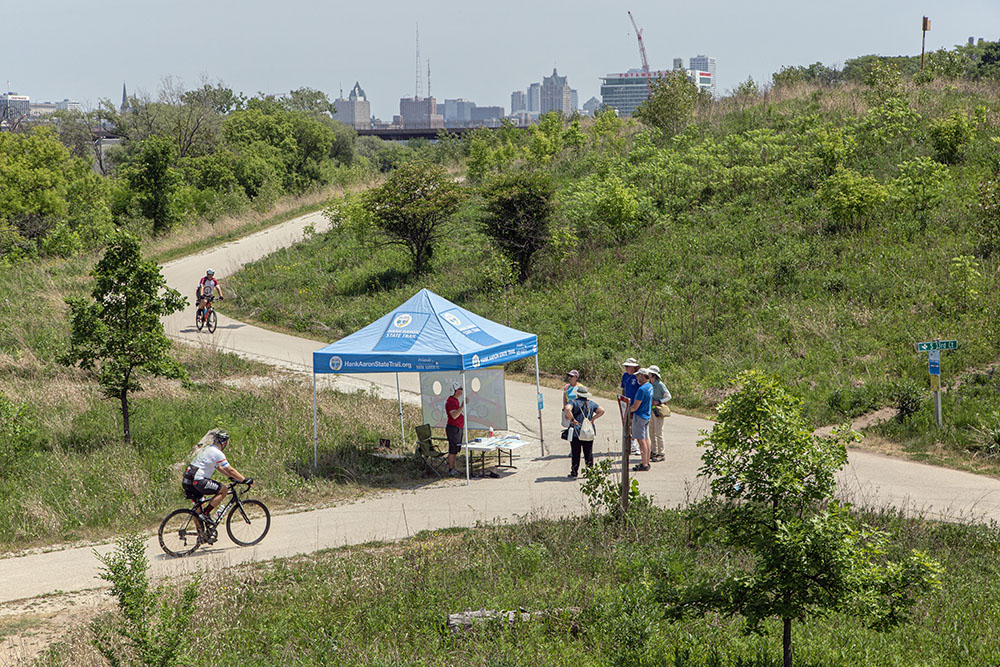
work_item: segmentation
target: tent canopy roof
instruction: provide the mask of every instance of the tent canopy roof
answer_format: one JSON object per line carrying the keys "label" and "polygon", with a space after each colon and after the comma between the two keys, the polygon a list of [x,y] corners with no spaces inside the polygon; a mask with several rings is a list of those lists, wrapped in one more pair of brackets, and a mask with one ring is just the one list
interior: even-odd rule
{"label": "tent canopy roof", "polygon": [[499,365],[537,354],[537,336],[499,324],[464,309],[426,289],[422,289],[402,305],[360,330],[313,353],[313,369],[315,373],[348,373],[403,372],[462,370]]}

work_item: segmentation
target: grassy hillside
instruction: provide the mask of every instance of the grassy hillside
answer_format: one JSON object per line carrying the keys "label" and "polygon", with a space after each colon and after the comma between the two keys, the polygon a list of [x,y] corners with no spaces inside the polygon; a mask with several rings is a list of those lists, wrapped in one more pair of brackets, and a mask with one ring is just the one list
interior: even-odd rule
{"label": "grassy hillside", "polygon": [[[103,399],[96,381],[89,373],[65,367],[55,361],[69,343],[66,297],[89,295],[92,254],[71,260],[43,259],[0,272],[0,504],[0,552],[70,540],[113,536],[130,529],[155,527],[166,511],[185,502],[179,488],[179,468],[199,438],[211,427],[224,426],[234,435],[230,451],[235,466],[260,481],[257,493],[275,507],[325,503],[356,496],[371,489],[423,483],[421,471],[409,461],[393,464],[364,453],[382,437],[389,437],[400,451],[396,405],[386,408],[367,394],[320,393],[320,468],[313,471],[311,390],[304,382],[275,375],[269,368],[207,347],[199,349],[178,345],[173,349],[191,377],[190,383],[156,380],[145,382],[145,390],[132,396],[133,447],[123,446],[117,403]],[[242,226],[235,220],[220,227],[199,227],[157,239],[154,252],[171,253],[184,243],[206,244]],[[266,218],[252,218],[243,222],[256,227],[268,223]],[[410,424],[418,420],[415,409],[405,407]]]}
{"label": "grassy hillside", "polygon": [[[984,83],[905,84],[891,79],[866,86],[783,86],[764,94],[752,91],[698,107],[691,123],[676,136],[607,115],[587,124],[545,123],[528,133],[511,130],[473,135],[464,142],[471,179],[488,186],[494,173],[523,169],[546,171],[557,185],[548,247],[536,256],[527,282],[512,285],[510,264],[480,231],[481,204],[476,194],[453,219],[426,275],[413,275],[406,254],[394,246],[375,247],[357,239],[348,224],[249,266],[227,283],[235,297],[223,306],[235,315],[333,340],[352,332],[426,287],[476,312],[539,335],[542,367],[556,376],[578,367],[585,383],[608,388],[617,385],[620,360],[630,355],[660,366],[679,406],[710,408],[727,392],[727,379],[752,366],[777,375],[799,391],[815,424],[834,423],[886,405],[903,406],[907,418],[882,430],[922,451],[939,439],[965,452],[999,454],[1000,381],[991,370],[1000,344],[997,235],[991,233],[997,199],[1000,122],[998,88]],[[946,430],[935,432],[929,401],[926,354],[914,352],[915,341],[957,337],[959,350],[943,354]]]}
{"label": "grassy hillside", "polygon": [[[260,665],[662,665],[718,667],[773,667],[781,664],[780,625],[767,623],[764,636],[744,635],[740,620],[713,615],[701,620],[667,621],[657,594],[677,581],[714,575],[737,555],[709,542],[690,539],[699,529],[679,512],[652,508],[626,524],[589,517],[420,534],[401,543],[358,546],[204,575],[201,586],[213,595],[200,597],[191,641],[184,643],[186,661],[239,665],[249,656]],[[908,520],[885,514],[866,517],[869,523],[894,532],[899,550],[922,549],[946,566],[941,588],[927,595],[915,606],[911,622],[881,635],[840,612],[793,628],[796,665],[819,667],[991,665],[1000,658],[1000,642],[992,629],[1000,620],[1000,593],[996,552],[999,537],[994,529]],[[471,631],[452,633],[444,627],[449,613],[479,609],[553,612],[543,620],[509,626],[496,621]],[[39,665],[100,665],[85,629],[68,642],[53,648]]]}

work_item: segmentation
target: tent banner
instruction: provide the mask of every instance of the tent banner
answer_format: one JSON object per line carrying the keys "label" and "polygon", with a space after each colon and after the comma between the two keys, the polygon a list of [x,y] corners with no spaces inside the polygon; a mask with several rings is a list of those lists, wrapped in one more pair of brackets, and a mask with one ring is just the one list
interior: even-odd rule
{"label": "tent banner", "polygon": [[411,313],[397,311],[394,315],[378,343],[374,346],[373,351],[407,352],[412,348],[430,317],[430,313]]}
{"label": "tent banner", "polygon": [[[465,371],[467,428],[487,430],[491,427],[498,430],[507,430],[507,416],[503,367]],[[421,399],[423,421],[436,428],[444,428],[447,422],[445,402],[452,393],[451,386],[453,382],[462,382],[462,372],[425,372],[420,374]]]}

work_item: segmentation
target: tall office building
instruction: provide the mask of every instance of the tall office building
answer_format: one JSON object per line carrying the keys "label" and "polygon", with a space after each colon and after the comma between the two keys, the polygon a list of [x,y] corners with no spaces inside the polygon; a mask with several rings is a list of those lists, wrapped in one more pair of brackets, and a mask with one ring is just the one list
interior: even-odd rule
{"label": "tall office building", "polygon": [[685,71],[689,79],[698,87],[699,91],[707,93],[714,96],[715,86],[715,79],[711,72],[704,70],[690,69]]}
{"label": "tall office building", "polygon": [[438,113],[436,101],[434,97],[423,98],[400,98],[400,123],[404,129],[434,129],[445,128],[443,115]]}
{"label": "tall office building", "polygon": [[681,70],[685,69],[683,65],[683,58],[673,58],[673,70]]}
{"label": "tall office building", "polygon": [[504,116],[504,108],[500,106],[484,106],[472,109],[471,118],[471,124],[476,125],[481,125],[489,127],[499,127]]}
{"label": "tall office building", "polygon": [[542,78],[539,114],[545,114],[551,112],[560,112],[567,116],[572,115],[572,91],[565,76],[559,76],[555,68],[551,76]]}
{"label": "tall office building", "polygon": [[616,109],[621,117],[631,116],[639,105],[648,99],[650,84],[655,80],[667,73],[662,71],[644,72],[640,69],[634,68],[624,73],[611,73],[602,78],[601,93],[602,105]]}
{"label": "tall office building", "polygon": [[472,118],[472,111],[476,108],[476,104],[472,101],[460,98],[454,99],[445,99],[444,114],[443,114],[445,123],[456,126],[469,123]]}
{"label": "tall office building", "polygon": [[511,114],[515,114],[527,110],[527,97],[525,91],[519,90],[511,92]]}
{"label": "tall office building", "polygon": [[364,90],[357,81],[346,99],[340,97],[334,101],[335,111],[333,115],[334,120],[357,129],[371,129],[371,107]]}
{"label": "tall office building", "polygon": [[[716,95],[716,58],[704,55],[698,55],[689,59],[689,69],[701,72],[708,72],[710,80],[710,92],[714,98]],[[699,82],[699,88],[703,87]]]}
{"label": "tall office building", "polygon": [[536,82],[529,85],[527,93],[527,111],[530,113],[537,114],[540,112],[541,84]]}
{"label": "tall office building", "polygon": [[579,100],[578,91],[575,89],[571,89],[571,111],[576,112],[579,108]]}
{"label": "tall office building", "polygon": [[11,92],[0,94],[0,120],[5,120],[11,123],[30,116],[31,108],[30,97]]}

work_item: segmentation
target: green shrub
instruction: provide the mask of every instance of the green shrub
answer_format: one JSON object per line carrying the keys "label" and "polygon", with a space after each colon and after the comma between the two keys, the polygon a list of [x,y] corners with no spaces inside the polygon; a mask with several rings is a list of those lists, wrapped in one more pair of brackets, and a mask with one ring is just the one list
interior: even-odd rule
{"label": "green shrub", "polygon": [[829,211],[832,223],[829,227],[834,231],[846,231],[866,228],[877,209],[887,200],[888,192],[874,177],[861,174],[851,169],[839,169],[823,183],[818,195]]}
{"label": "green shrub", "polygon": [[950,116],[932,121],[929,131],[929,135],[935,154],[935,159],[945,164],[956,164],[962,161],[968,145],[973,137],[973,126],[967,115],[963,112],[956,112]]}
{"label": "green shrub", "polygon": [[977,195],[977,214],[973,219],[978,239],[978,248],[980,253],[987,256],[1000,251],[1000,173],[980,182]]}
{"label": "green shrub", "polygon": [[898,411],[896,417],[898,421],[905,422],[919,411],[924,401],[925,393],[912,379],[901,379],[894,383],[890,390],[890,399],[893,405]]}
{"label": "green shrub", "polygon": [[0,393],[0,470],[16,470],[26,464],[28,459],[36,449],[39,443],[39,434],[24,404],[16,404]]}

